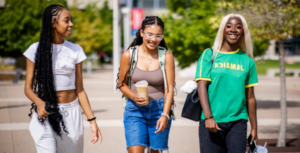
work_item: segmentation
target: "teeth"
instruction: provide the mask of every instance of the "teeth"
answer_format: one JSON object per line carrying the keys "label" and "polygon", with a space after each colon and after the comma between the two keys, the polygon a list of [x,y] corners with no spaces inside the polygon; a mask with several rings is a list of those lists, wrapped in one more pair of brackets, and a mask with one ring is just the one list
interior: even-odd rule
{"label": "teeth", "polygon": [[229,35],[230,38],[236,38],[238,36],[234,35]]}

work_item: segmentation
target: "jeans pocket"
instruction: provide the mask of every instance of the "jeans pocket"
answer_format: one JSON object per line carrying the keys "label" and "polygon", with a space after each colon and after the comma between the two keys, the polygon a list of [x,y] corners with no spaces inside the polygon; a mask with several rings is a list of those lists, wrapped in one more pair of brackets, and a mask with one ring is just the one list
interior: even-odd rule
{"label": "jeans pocket", "polygon": [[131,103],[127,102],[126,106],[125,107],[125,111],[132,111],[137,110],[137,106]]}
{"label": "jeans pocket", "polygon": [[163,109],[164,107],[164,101],[160,102],[157,103],[159,109]]}

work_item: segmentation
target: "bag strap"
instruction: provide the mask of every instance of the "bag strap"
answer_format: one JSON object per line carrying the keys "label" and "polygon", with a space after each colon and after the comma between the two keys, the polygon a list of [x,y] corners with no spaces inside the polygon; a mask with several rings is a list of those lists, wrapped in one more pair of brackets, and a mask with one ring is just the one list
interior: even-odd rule
{"label": "bag strap", "polygon": [[[213,66],[214,58],[212,58],[211,61],[211,66],[209,71],[211,71],[211,70]],[[210,49],[212,53],[212,57],[213,55],[213,48],[210,48]]]}
{"label": "bag strap", "polygon": [[[131,87],[131,77],[136,66],[137,60],[137,56],[138,44],[137,46],[131,47],[130,48],[130,68],[128,76],[128,84],[127,84],[130,89]],[[128,98],[129,97],[127,97],[123,94],[125,96],[125,100],[123,104],[123,108],[125,108]],[[133,59],[132,57],[133,55]]]}
{"label": "bag strap", "polygon": [[158,50],[159,60],[161,70],[163,74],[164,82],[164,88],[167,88],[167,82],[165,72],[165,57],[166,49],[164,47],[158,46]]}
{"label": "bag strap", "polygon": [[131,77],[136,66],[137,61],[137,57],[138,45],[130,48],[130,61],[131,59],[130,66],[130,70],[128,76],[128,87],[131,88]]}
{"label": "bag strap", "polygon": [[[210,48],[212,53],[212,57],[213,55],[213,48]],[[214,59],[212,59],[211,64],[212,65],[213,65]]]}

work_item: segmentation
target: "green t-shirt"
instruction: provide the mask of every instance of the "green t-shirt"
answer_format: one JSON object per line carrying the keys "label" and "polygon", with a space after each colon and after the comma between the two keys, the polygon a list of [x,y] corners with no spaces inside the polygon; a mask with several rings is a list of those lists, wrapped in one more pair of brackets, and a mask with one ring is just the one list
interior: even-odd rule
{"label": "green t-shirt", "polygon": [[[195,81],[203,80],[210,81],[208,85],[208,97],[212,115],[217,123],[223,123],[230,122],[242,119],[248,120],[248,117],[246,103],[245,88],[253,87],[258,84],[256,68],[254,61],[250,58],[247,54],[240,50],[229,52],[224,52],[218,51],[216,59],[215,57],[213,63],[211,63],[212,57],[212,52],[210,49],[206,49],[202,54],[198,60]],[[204,113],[202,111],[201,119],[205,119]]]}

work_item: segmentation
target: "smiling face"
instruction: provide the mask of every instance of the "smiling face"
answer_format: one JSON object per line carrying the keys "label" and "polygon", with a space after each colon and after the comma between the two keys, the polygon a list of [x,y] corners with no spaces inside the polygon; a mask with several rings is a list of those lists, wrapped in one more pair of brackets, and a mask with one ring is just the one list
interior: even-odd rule
{"label": "smiling face", "polygon": [[157,47],[160,43],[163,37],[163,32],[162,28],[158,25],[155,24],[153,25],[146,26],[144,30],[141,29],[140,32],[141,37],[142,35],[143,41],[143,42],[148,49],[153,50],[157,48]]}
{"label": "smiling face", "polygon": [[244,34],[243,25],[241,19],[238,17],[230,17],[227,22],[224,29],[224,38],[225,42],[226,42],[231,45],[236,45],[238,44],[240,39]]}
{"label": "smiling face", "polygon": [[63,39],[66,38],[70,38],[72,33],[73,24],[72,21],[72,17],[70,13],[67,9],[62,9],[59,13],[55,22],[54,20],[52,26],[55,34],[59,37]]}

